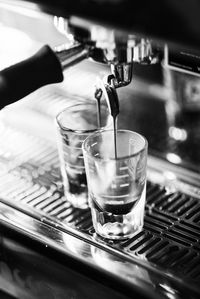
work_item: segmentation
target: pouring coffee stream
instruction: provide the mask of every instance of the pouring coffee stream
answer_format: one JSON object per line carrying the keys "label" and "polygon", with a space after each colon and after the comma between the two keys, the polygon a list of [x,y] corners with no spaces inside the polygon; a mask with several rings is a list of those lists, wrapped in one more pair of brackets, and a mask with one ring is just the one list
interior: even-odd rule
{"label": "pouring coffee stream", "polygon": [[116,89],[114,84],[115,76],[111,74],[106,77],[102,80],[98,78],[95,93],[95,97],[97,101],[97,105],[98,124],[102,123],[101,122],[101,112],[100,107],[102,95],[104,94],[108,107],[110,114],[113,118],[114,139],[114,143],[115,159],[117,159],[117,119],[119,112],[119,101]]}

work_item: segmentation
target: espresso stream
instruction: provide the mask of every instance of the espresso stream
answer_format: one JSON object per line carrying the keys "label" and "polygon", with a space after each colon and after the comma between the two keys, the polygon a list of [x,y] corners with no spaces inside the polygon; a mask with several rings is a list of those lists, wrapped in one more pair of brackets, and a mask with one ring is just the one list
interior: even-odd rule
{"label": "espresso stream", "polygon": [[[111,115],[113,119],[113,125],[114,155],[116,161],[117,159],[117,117],[119,113],[119,103],[117,94],[115,90],[115,89],[110,87],[107,100],[108,107]],[[125,205],[117,205],[113,206],[113,204],[109,205],[108,203],[104,205],[103,206],[98,203],[98,199],[93,196],[90,194],[92,196],[92,200],[94,207],[98,210],[102,212],[106,212],[111,213],[118,215],[126,213],[128,213],[135,203],[135,202],[128,203]],[[99,97],[99,94],[96,94],[95,97],[97,101],[97,121],[99,129],[101,126],[101,104],[100,106],[101,101],[100,101],[102,94]]]}

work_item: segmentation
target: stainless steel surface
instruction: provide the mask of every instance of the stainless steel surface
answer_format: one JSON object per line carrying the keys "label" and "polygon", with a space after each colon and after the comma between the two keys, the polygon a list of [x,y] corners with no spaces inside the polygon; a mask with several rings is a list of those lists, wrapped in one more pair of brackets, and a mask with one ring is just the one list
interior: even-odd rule
{"label": "stainless steel surface", "polygon": [[69,39],[73,39],[78,41],[88,49],[88,56],[92,58],[95,61],[108,64],[111,68],[111,72],[115,77],[115,83],[116,87],[126,86],[131,82],[132,74],[133,62],[137,62],[143,64],[149,64],[158,62],[158,57],[157,53],[154,53],[152,46],[151,41],[147,39],[115,29],[107,28],[94,22],[82,21],[75,18],[70,18],[54,17],[54,23],[59,32],[62,32]]}
{"label": "stainless steel surface", "polygon": [[[144,11],[144,2],[141,7],[136,6],[136,21],[131,10],[128,18],[118,19],[118,13],[130,8],[130,1],[127,7],[121,2],[110,1],[111,6],[119,4],[117,12],[105,10],[100,1],[93,1],[95,5],[89,17],[96,16],[103,10],[105,16],[101,21],[106,22],[114,15],[113,25],[120,24],[122,29],[131,29],[130,48],[116,48],[116,35],[105,33],[114,43],[114,48],[109,49],[102,44],[104,40],[97,29],[98,40],[94,39],[95,43],[100,41],[99,51],[92,53],[93,59],[102,62],[106,56],[107,63],[112,65],[112,72],[117,79],[114,85],[128,85],[125,90],[121,88],[117,90],[120,102],[119,126],[140,132],[146,136],[150,147],[148,163],[148,174],[147,197],[144,228],[131,239],[119,243],[106,242],[95,235],[89,210],[81,211],[73,208],[64,198],[54,131],[54,123],[55,115],[77,97],[94,97],[94,87],[97,76],[110,74],[107,65],[95,66],[85,60],[66,73],[68,79],[62,85],[43,88],[16,104],[1,111],[0,134],[0,224],[8,226],[13,232],[17,232],[58,251],[106,275],[109,273],[112,277],[127,283],[132,289],[138,290],[151,298],[199,298],[200,292],[199,282],[200,278],[199,254],[200,250],[200,156],[200,126],[199,115],[186,115],[184,120],[187,135],[184,141],[169,135],[165,107],[165,102],[168,95],[162,85],[152,78],[157,71],[160,81],[161,71],[160,65],[151,66],[145,70],[137,64],[128,64],[142,44],[142,40],[135,39],[132,32],[141,34],[143,30],[159,41],[165,38],[173,42],[184,42],[199,47],[199,4],[195,1],[182,3],[182,11],[177,1],[166,1],[158,8],[168,8],[169,15],[165,16],[157,10],[147,18],[138,12]],[[58,6],[40,0],[40,6],[46,11],[55,11],[66,17],[67,9],[64,2],[58,1]],[[81,9],[86,4],[90,5],[92,1],[68,1],[69,11],[73,14],[76,5],[81,3]],[[86,20],[72,16],[70,22],[74,24],[73,29],[77,29],[83,23],[87,25]],[[4,6],[11,2],[10,8],[17,1],[1,1]],[[188,7],[193,10],[194,20],[187,13]],[[134,82],[129,82],[132,71],[134,72]],[[137,60],[145,61],[146,53],[142,59],[139,54]],[[148,47],[143,49],[152,58]],[[125,57],[126,63],[120,60],[121,55]],[[88,16],[88,11],[83,10],[83,15]],[[169,33],[169,21],[173,32]],[[185,23],[186,19],[190,21],[187,28]],[[33,6],[33,11],[38,11],[38,7]],[[154,24],[147,21],[154,19]],[[149,26],[143,27],[144,21]],[[154,8],[151,3],[147,7]],[[141,81],[137,71],[141,74]],[[126,50],[117,52],[118,49]],[[94,10],[98,7],[99,11]]]}
{"label": "stainless steel surface", "polygon": [[[78,19],[71,17],[63,18],[59,16],[54,16],[54,13],[52,16],[52,23],[54,23],[59,32],[65,36],[66,40],[66,44],[55,48],[55,52],[60,61],[63,68],[66,68],[77,63],[86,58],[92,58],[94,61],[107,64],[111,67],[111,72],[115,77],[115,83],[116,87],[126,86],[131,83],[132,76],[133,62],[137,62],[143,64],[149,64],[158,62],[158,57],[156,52],[154,53],[150,40],[124,31],[118,29],[108,28],[97,23]],[[17,13],[23,14],[23,6],[24,2],[20,3],[18,1],[5,3],[4,1],[0,2],[0,6],[5,10],[8,15],[15,9]],[[25,4],[24,8],[30,15],[34,15],[34,10],[38,8],[37,6],[26,6]],[[20,9],[22,4],[22,12],[19,13],[19,6]],[[7,22],[12,22],[9,17]]]}
{"label": "stainless steel surface", "polygon": [[124,0],[115,1],[109,0],[104,1],[84,0],[72,0],[68,1],[56,0],[30,0],[25,1],[21,0],[1,0],[4,6],[12,6],[17,4],[20,7],[31,8],[36,11],[42,11],[66,18],[66,16],[71,16],[80,20],[84,20],[96,21],[96,23],[106,25],[111,28],[116,27],[126,31],[128,30],[140,35],[142,34],[148,37],[161,41],[168,41],[173,44],[177,44],[195,47],[199,47],[200,43],[199,32],[200,24],[199,15],[200,5],[199,1],[193,0],[188,0],[180,3],[180,0],[164,0],[160,3],[156,2],[150,2],[147,0],[140,1]]}
{"label": "stainless steel surface", "polygon": [[[10,228],[19,230],[24,234],[79,260],[103,272],[107,271],[111,274],[125,281],[131,286],[138,289],[153,298],[167,298],[172,295],[175,299],[186,295],[189,298],[199,298],[200,290],[198,285],[200,272],[199,263],[199,237],[200,201],[199,174],[163,160],[159,157],[149,155],[147,197],[144,229],[129,240],[118,243],[110,242],[106,243],[95,235],[92,225],[90,211],[81,211],[73,208],[64,200],[56,146],[54,137],[47,134],[44,128],[43,136],[35,129],[28,128],[24,130],[22,124],[14,116],[19,108],[31,117],[32,112],[35,116],[43,111],[43,125],[46,121],[46,116],[52,120],[57,110],[68,104],[66,98],[73,100],[69,95],[63,93],[62,89],[53,87],[39,91],[31,96],[28,101],[23,101],[17,106],[2,111],[3,121],[1,125],[1,183],[0,187],[1,207],[1,222],[7,224]],[[79,68],[71,74],[71,79],[81,77],[86,73],[83,65],[84,72]],[[88,81],[92,80],[92,70],[86,63],[88,74]],[[53,133],[51,125],[48,121],[48,132]]]}
{"label": "stainless steel surface", "polygon": [[[172,192],[165,187],[148,182],[146,212],[144,229],[129,240],[118,244],[111,242],[107,244],[102,240],[96,239],[92,225],[89,211],[82,211],[74,209],[67,203],[63,197],[59,172],[56,161],[56,149],[39,139],[8,128],[9,137],[20,140],[26,138],[30,140],[29,147],[21,156],[23,163],[17,166],[11,162],[10,171],[1,175],[1,222],[7,222],[9,226],[22,231],[30,237],[39,240],[45,244],[74,257],[82,262],[87,262],[93,267],[101,267],[101,271],[108,271],[124,279],[134,286],[148,292],[152,299],[159,295],[165,297],[169,293],[187,294],[188,298],[198,298],[199,294],[198,284],[199,278],[199,224],[199,198],[190,197],[179,192]],[[32,162],[34,158],[39,162],[38,167]],[[29,152],[28,157],[25,155]]]}
{"label": "stainless steel surface", "polygon": [[101,100],[105,97],[106,101],[109,111],[110,114],[113,118],[114,122],[113,124],[115,129],[116,123],[116,117],[118,116],[119,112],[119,101],[118,96],[116,90],[117,87],[119,87],[118,85],[119,81],[116,83],[115,79],[117,78],[112,76],[113,75],[107,75],[109,76],[105,76],[103,79],[97,78],[96,80],[95,93],[95,97],[97,101],[101,104]]}
{"label": "stainless steel surface", "polygon": [[65,69],[89,57],[89,49],[84,48],[82,44],[76,43],[78,44],[74,43],[71,45],[65,45],[57,46],[55,49],[55,53],[59,60],[63,69]]}

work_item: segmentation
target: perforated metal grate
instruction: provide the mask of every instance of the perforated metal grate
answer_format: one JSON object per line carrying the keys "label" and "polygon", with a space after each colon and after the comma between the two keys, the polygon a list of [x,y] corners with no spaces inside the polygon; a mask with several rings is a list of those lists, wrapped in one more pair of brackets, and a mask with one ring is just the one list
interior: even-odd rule
{"label": "perforated metal grate", "polygon": [[[60,110],[64,108],[79,95],[70,96],[80,90],[86,98],[91,96],[91,88],[96,79],[96,70],[85,68],[84,63],[82,66],[67,73],[67,81],[63,89],[57,86],[52,88],[46,87],[35,92],[21,102],[18,109],[17,107],[7,113],[6,118],[6,126],[0,122],[0,199],[17,208],[25,211],[32,210],[40,220],[41,215],[49,217],[57,222],[68,225],[85,234],[91,236],[94,232],[92,224],[90,210],[76,210],[64,199],[57,150],[55,144],[43,138],[38,137],[38,126],[32,135],[26,129],[27,122],[33,123],[40,116],[52,120]],[[119,249],[130,258],[137,256],[143,261],[153,266],[158,267],[173,274],[176,278],[182,278],[199,290],[200,272],[200,199],[178,192],[172,192],[167,187],[156,184],[149,181],[147,185],[147,196],[144,229],[131,239],[121,242]],[[156,128],[152,127],[148,146],[158,146],[158,151],[166,150],[166,136],[162,137],[158,144],[157,140],[157,121]],[[133,127],[142,128],[136,124],[141,111],[136,100],[133,113],[127,103],[126,118],[133,120],[132,112],[135,116]],[[142,115],[142,123],[153,124],[154,116],[144,120]],[[26,124],[25,128],[19,129],[16,122],[22,125],[22,118]],[[77,90],[77,82],[82,85]],[[141,112],[147,118],[148,113]],[[175,298],[171,292],[169,298]],[[176,150],[170,144],[170,149]],[[43,129],[44,122],[39,128]],[[49,135],[53,134],[50,129]],[[130,100],[132,104],[132,94]],[[161,128],[160,133],[164,132]],[[140,103],[142,99],[138,98]]]}
{"label": "perforated metal grate", "polygon": [[[87,234],[93,234],[94,230],[92,226],[90,211],[79,210],[72,207],[66,201],[63,195],[62,185],[59,168],[57,150],[52,144],[38,138],[13,129],[10,126],[1,131],[0,145],[1,151],[0,158],[1,168],[0,177],[1,181],[0,188],[0,198],[6,200],[14,205],[20,204],[25,208],[30,207],[36,211],[41,212],[69,225]],[[200,238],[200,202],[198,199],[179,192],[171,192],[168,188],[149,182],[147,183],[147,196],[145,222],[144,229],[132,238],[127,241],[122,242],[121,246],[122,250],[132,256],[136,255],[150,263],[175,273],[177,277],[184,277],[190,280],[194,283],[198,283],[200,278],[200,246],[199,242]],[[13,147],[13,143],[17,144],[13,152]]]}

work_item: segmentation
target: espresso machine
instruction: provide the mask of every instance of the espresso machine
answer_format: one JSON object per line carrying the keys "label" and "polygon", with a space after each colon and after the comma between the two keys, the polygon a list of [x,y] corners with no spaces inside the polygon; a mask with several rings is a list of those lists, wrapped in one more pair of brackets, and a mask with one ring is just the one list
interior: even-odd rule
{"label": "espresso machine", "polygon": [[[0,49],[1,57],[17,57],[6,62],[2,58],[0,77],[0,178],[0,292],[1,298],[44,298],[146,298],[200,298],[200,262],[200,154],[200,102],[199,55],[200,41],[199,34],[200,22],[199,18],[200,4],[196,0],[183,2],[166,0],[161,3],[145,1],[140,3],[128,0],[89,0],[57,1],[35,0],[31,1],[11,0],[0,0],[0,20],[2,37],[5,31],[6,38]],[[147,180],[147,191],[144,228],[132,238],[121,242],[105,241],[95,236],[89,210],[81,210],[71,207],[64,198],[55,135],[55,116],[73,100],[93,98],[98,94],[104,94],[111,113],[118,114],[118,126],[139,132],[147,138],[149,146]]]}

